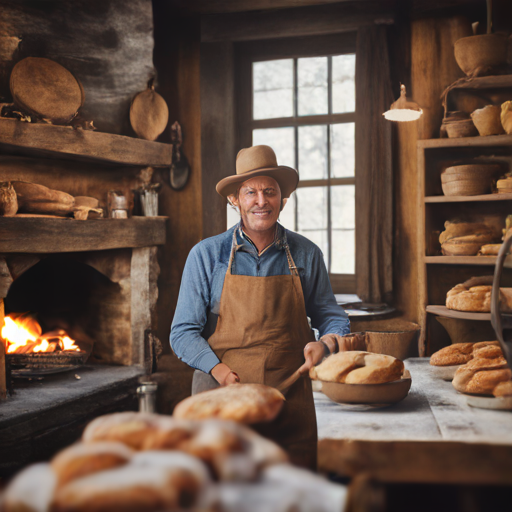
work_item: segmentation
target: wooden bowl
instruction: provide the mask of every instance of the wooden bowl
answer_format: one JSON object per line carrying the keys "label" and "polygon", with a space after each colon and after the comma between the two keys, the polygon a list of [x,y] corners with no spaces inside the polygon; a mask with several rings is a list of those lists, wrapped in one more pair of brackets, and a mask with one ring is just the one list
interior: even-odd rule
{"label": "wooden bowl", "polygon": [[501,122],[501,106],[488,105],[483,108],[475,110],[471,115],[474,124],[480,136],[486,136],[504,134],[505,132]]}
{"label": "wooden bowl", "polygon": [[333,401],[339,403],[368,404],[390,404],[398,402],[404,399],[409,392],[412,380],[409,373],[406,369],[401,379],[396,381],[382,384],[348,384],[322,381],[322,392]]}
{"label": "wooden bowl", "polygon": [[470,77],[482,76],[505,73],[510,64],[508,60],[509,39],[506,35],[498,34],[486,34],[482,35],[475,35],[462,38],[456,41],[454,46],[455,58],[459,66],[466,75]]}
{"label": "wooden bowl", "polygon": [[445,169],[441,175],[441,178],[445,177],[452,175],[461,175],[465,179],[476,177],[492,175],[502,170],[501,165],[497,164],[464,164],[462,165],[450,166]]}
{"label": "wooden bowl", "polygon": [[478,132],[474,124],[472,119],[461,119],[463,120],[458,120],[443,122],[448,138],[453,138],[468,137],[477,136]]}
{"label": "wooden bowl", "polygon": [[492,183],[480,180],[460,180],[444,183],[442,183],[442,188],[444,196],[471,196],[488,194],[491,188],[491,184]]}

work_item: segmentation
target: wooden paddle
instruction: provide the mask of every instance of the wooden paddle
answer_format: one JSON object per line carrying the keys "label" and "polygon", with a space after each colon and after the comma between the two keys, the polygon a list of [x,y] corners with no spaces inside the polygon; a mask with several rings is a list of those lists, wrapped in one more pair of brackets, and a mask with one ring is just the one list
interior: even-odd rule
{"label": "wooden paddle", "polygon": [[276,387],[281,393],[285,394],[288,390],[302,375],[303,374],[299,373],[299,369],[298,369],[289,377]]}

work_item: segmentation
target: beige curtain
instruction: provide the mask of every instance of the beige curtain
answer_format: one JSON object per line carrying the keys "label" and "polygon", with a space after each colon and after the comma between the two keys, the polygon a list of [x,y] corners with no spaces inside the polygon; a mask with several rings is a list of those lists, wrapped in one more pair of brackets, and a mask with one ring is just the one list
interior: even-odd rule
{"label": "beige curtain", "polygon": [[386,27],[375,25],[358,29],[356,53],[356,202],[356,273],[357,279],[356,290],[359,297],[366,302],[391,302],[393,277],[392,267],[393,193],[392,146],[392,123],[384,119],[382,115],[393,101],[390,79],[390,70],[386,32]]}

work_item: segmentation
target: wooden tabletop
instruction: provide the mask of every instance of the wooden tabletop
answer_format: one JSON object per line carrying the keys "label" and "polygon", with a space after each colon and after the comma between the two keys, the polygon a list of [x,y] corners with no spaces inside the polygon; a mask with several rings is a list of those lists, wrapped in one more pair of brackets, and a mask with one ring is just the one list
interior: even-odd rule
{"label": "wooden tabletop", "polygon": [[412,358],[404,361],[412,376],[412,386],[409,394],[402,402],[386,408],[358,411],[331,401],[321,393],[315,393],[315,403],[317,415],[319,439],[319,470],[333,471],[344,476],[354,476],[358,473],[367,472],[379,480],[391,482],[481,483],[512,484],[512,412],[478,409],[468,406],[465,396],[456,392],[451,383],[435,378],[432,374],[428,358]]}

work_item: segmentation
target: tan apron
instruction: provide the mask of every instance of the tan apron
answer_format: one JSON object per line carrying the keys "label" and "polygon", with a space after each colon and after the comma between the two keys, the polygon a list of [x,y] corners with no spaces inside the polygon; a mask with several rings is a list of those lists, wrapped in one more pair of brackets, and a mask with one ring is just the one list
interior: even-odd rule
{"label": "tan apron", "polygon": [[[236,246],[236,229],[221,297],[219,315],[215,331],[208,339],[209,344],[219,359],[238,374],[242,383],[260,383],[275,387],[287,378],[304,363],[303,349],[314,337],[308,323],[300,278],[287,243],[285,247],[291,275],[261,277],[233,275],[231,270]],[[310,378],[300,378],[287,392],[285,405],[277,419],[270,423],[254,426],[261,434],[275,441],[288,451],[293,463],[316,470],[317,440],[317,425]],[[212,377],[196,370],[194,377],[193,393],[211,389]]]}

